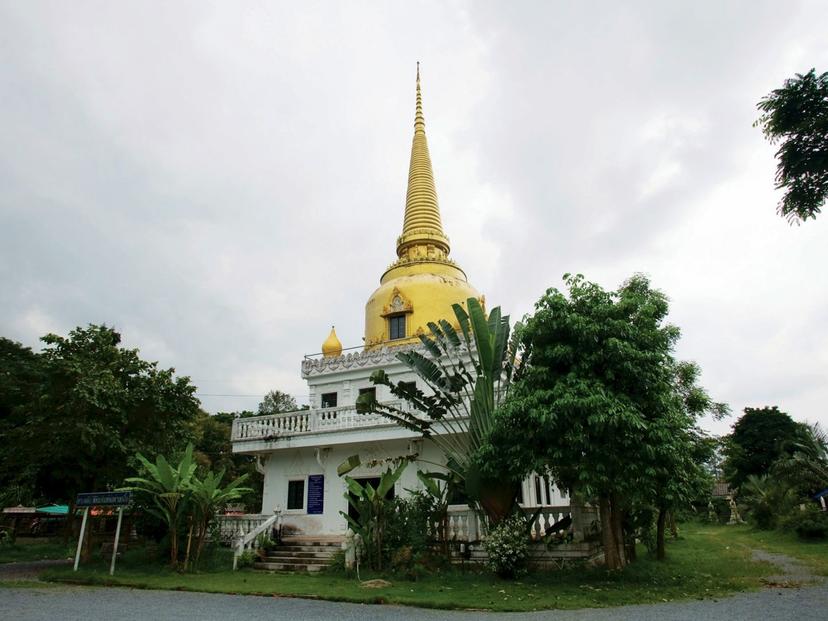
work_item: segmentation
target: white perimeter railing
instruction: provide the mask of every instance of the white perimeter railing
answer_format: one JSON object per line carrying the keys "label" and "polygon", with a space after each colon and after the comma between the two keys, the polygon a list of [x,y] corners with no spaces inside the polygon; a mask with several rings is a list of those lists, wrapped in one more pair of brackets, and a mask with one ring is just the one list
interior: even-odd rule
{"label": "white perimeter railing", "polygon": [[263,514],[244,514],[240,515],[220,515],[216,517],[216,522],[218,526],[218,537],[221,543],[226,544],[232,544],[236,542],[240,533],[244,534],[256,528],[269,519],[272,516]]}
{"label": "white perimeter railing", "polygon": [[[583,528],[588,526],[596,516],[595,508],[588,506],[574,507],[568,504],[560,506],[546,506],[531,508],[524,508],[524,512],[530,516],[539,511],[531,526],[530,530],[532,539],[539,540],[544,537],[547,529],[570,514],[576,521],[575,528]],[[481,541],[486,539],[488,528],[485,518],[466,506],[449,506],[446,528],[446,538],[450,541],[466,542]],[[442,538],[440,532],[442,528],[440,524],[436,523],[431,525],[431,533],[438,539]]]}
{"label": "white perimeter railing", "polygon": [[[357,413],[355,404],[331,408],[302,410],[271,415],[235,419],[233,422],[231,440],[234,442],[252,440],[274,440],[282,437],[348,430],[358,428],[388,425],[392,427],[395,423],[378,414],[361,414]],[[385,403],[403,409],[410,409],[405,401],[393,401]]]}
{"label": "white perimeter railing", "polygon": [[233,571],[237,569],[239,557],[247,550],[252,550],[256,548],[256,541],[259,536],[265,533],[269,533],[272,528],[276,527],[281,517],[281,513],[276,513],[268,517],[262,522],[251,530],[245,532],[239,531],[234,547],[233,562]]}

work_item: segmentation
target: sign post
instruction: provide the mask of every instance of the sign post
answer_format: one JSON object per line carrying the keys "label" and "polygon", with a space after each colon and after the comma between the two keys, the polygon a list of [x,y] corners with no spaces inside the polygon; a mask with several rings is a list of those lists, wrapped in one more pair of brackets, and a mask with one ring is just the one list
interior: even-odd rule
{"label": "sign post", "polygon": [[118,519],[116,529],[115,538],[112,555],[110,569],[110,575],[114,575],[115,566],[116,558],[118,547],[121,528],[123,513],[123,506],[118,508]]}
{"label": "sign post", "polygon": [[106,506],[118,506],[118,518],[111,562],[110,567],[110,575],[114,575],[115,564],[122,522],[124,507],[130,504],[132,497],[132,492],[99,492],[95,493],[82,493],[77,496],[76,507],[84,507],[84,512],[75,560],[74,567],[74,572],[78,569],[81,551],[89,513],[91,507]]}
{"label": "sign post", "polygon": [[89,507],[85,507],[84,510],[80,532],[76,554],[74,564],[74,571],[78,570],[79,561],[88,517]]}

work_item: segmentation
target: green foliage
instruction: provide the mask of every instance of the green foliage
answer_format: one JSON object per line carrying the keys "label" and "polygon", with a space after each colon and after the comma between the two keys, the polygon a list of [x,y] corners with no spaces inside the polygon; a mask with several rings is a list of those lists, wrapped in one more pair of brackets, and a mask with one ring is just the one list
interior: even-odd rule
{"label": "green foliage", "polygon": [[393,510],[389,512],[386,529],[385,547],[389,554],[394,555],[396,550],[406,547],[414,554],[422,553],[430,549],[434,538],[434,533],[430,532],[436,525],[441,524],[445,516],[445,507],[438,498],[418,490],[411,491],[407,497],[398,498],[394,500]]}
{"label": "green foliage", "polygon": [[779,213],[791,221],[805,221],[810,218],[816,218],[828,198],[828,72],[818,75],[813,68],[808,73],[786,80],[782,88],[774,90],[756,105],[762,114],[754,125],[760,125],[765,136],[772,144],[781,143],[777,152],[776,188],[786,190],[778,208]]}
{"label": "green foliage", "polygon": [[299,410],[299,406],[292,396],[279,390],[272,390],[267,393],[258,407],[257,415],[269,415]]}
{"label": "green foliage", "polygon": [[805,540],[823,540],[828,539],[828,512],[821,510],[815,503],[809,503],[802,508],[797,508],[790,512],[783,522],[784,528],[796,532],[799,538]]}
{"label": "green foliage", "polygon": [[429,393],[407,382],[393,382],[383,370],[376,371],[371,377],[373,383],[387,386],[393,395],[405,401],[410,407],[404,408],[379,403],[371,394],[361,395],[357,402],[358,412],[376,412],[436,444],[444,454],[448,465],[464,482],[466,493],[472,500],[477,501],[492,521],[496,522],[511,512],[518,491],[518,481],[511,479],[508,469],[485,477],[481,473],[478,452],[488,441],[495,410],[506,396],[513,379],[519,375],[520,367],[515,340],[510,338],[509,316],[502,316],[499,307],[492,309],[488,317],[477,299],[470,297],[467,301],[468,313],[458,304],[453,305],[457,329],[446,319],[428,325],[430,333],[420,337],[424,351],[413,350],[399,353],[397,357],[420,377],[429,389]]}
{"label": "green foliage", "polygon": [[[220,485],[226,472],[222,469],[216,473],[209,471],[202,477],[195,475],[191,478],[188,485],[189,497],[189,505],[192,509],[190,520],[190,538],[195,534],[196,547],[194,563],[197,568],[214,516],[228,504],[239,499],[247,492],[252,490],[241,486],[247,480],[247,474],[236,478],[224,486]],[[189,563],[189,557],[184,564]]]}
{"label": "green foliage", "polygon": [[254,563],[258,560],[256,552],[252,550],[244,550],[238,558],[237,563],[237,568],[242,569],[252,567]]}
{"label": "green foliage", "polygon": [[668,304],[665,294],[651,288],[646,277],[636,274],[616,291],[608,291],[580,276],[565,275],[567,294],[551,288],[536,304],[534,315],[526,320],[520,335],[527,357],[523,376],[498,414],[484,459],[494,472],[511,468],[517,477],[533,471],[549,471],[561,487],[598,500],[608,565],[613,569],[625,565],[621,519],[634,503],[657,504],[664,510],[689,501],[705,483],[704,469],[698,464],[702,451],[700,435],[694,427],[695,417],[706,411],[719,415],[727,411],[726,406],[713,402],[696,383],[699,372],[694,364],[676,362],[672,353],[680,330],[666,323]]}
{"label": "green foliage", "polygon": [[498,525],[491,529],[484,543],[488,555],[487,566],[497,575],[502,578],[511,579],[524,575],[528,571],[529,548],[529,533],[526,521],[521,515],[516,514],[502,521]]}
{"label": "green foliage", "polygon": [[381,474],[376,490],[370,482],[361,483],[347,475],[343,477],[346,483],[345,498],[355,510],[357,517],[352,517],[346,512],[340,512],[354,533],[359,536],[362,542],[362,551],[369,567],[375,569],[382,569],[384,555],[385,533],[389,516],[394,510],[394,500],[387,497],[408,464],[407,460],[393,468],[390,467]]}
{"label": "green foliage", "polygon": [[189,444],[177,466],[171,466],[164,456],[159,454],[154,465],[139,453],[137,457],[148,477],[128,477],[125,482],[131,484],[127,489],[148,496],[152,503],[147,510],[166,524],[170,538],[170,562],[173,567],[178,566],[178,545],[179,531],[186,512],[191,479],[195,473],[196,466],[192,458],[193,446]]}
{"label": "green foliage", "polygon": [[90,325],[72,330],[67,337],[50,334],[43,337],[44,350],[37,354],[4,338],[0,343],[0,489],[15,489],[17,497],[72,503],[78,492],[107,489],[119,484],[132,469],[136,453],[147,450],[170,452],[192,437],[192,423],[200,410],[188,377],[174,377],[174,369],[159,369],[157,363],[141,360],[137,350],[120,347],[120,333],[107,326]]}
{"label": "green foliage", "polygon": [[194,445],[194,459],[198,462],[200,470],[211,471],[224,470],[227,479],[232,480],[242,476],[246,476],[247,491],[239,498],[239,502],[244,503],[250,513],[258,512],[262,505],[263,475],[257,470],[255,457],[249,455],[233,454],[232,449],[231,436],[232,422],[239,417],[244,417],[245,413],[231,413],[223,412],[211,415],[201,411],[194,427],[195,438]]}
{"label": "green foliage", "polygon": [[740,490],[740,501],[744,503],[748,511],[748,520],[759,529],[768,530],[774,528],[778,525],[779,518],[798,504],[795,491],[784,482],[765,475],[759,476],[750,474]]}
{"label": "green foliage", "polygon": [[774,476],[786,481],[790,486],[796,488],[802,496],[810,496],[828,486],[828,435],[816,424],[800,427],[801,438],[792,442],[789,447],[793,454],[784,454],[774,463],[773,470]]}
{"label": "green foliage", "polygon": [[140,501],[148,502],[145,509],[165,524],[170,541],[170,562],[173,567],[177,567],[179,562],[179,542],[181,529],[186,525],[188,542],[184,565],[185,569],[189,567],[191,544],[195,540],[194,566],[198,565],[215,514],[228,503],[237,499],[248,490],[240,486],[246,479],[245,475],[237,478],[225,486],[221,487],[224,471],[205,473],[203,477],[198,476],[193,456],[193,446],[189,443],[177,465],[172,466],[163,455],[158,455],[154,464],[140,454],[136,455],[146,476],[129,477],[125,481],[129,486],[124,488],[138,493]]}
{"label": "green foliage", "polygon": [[743,416],[734,424],[732,433],[727,437],[725,450],[726,460],[724,466],[726,475],[733,488],[740,488],[750,475],[761,476],[769,474],[773,465],[780,457],[793,455],[795,444],[803,439],[804,429],[787,414],[779,410],[777,406],[759,408],[745,408]]}

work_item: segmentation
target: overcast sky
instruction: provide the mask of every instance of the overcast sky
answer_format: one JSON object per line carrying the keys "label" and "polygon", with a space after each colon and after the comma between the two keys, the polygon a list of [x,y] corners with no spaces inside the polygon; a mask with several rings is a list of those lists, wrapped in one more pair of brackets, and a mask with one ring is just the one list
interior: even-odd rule
{"label": "overcast sky", "polygon": [[[251,409],[273,387],[307,399],[299,367],[303,355],[317,352],[332,323],[346,347],[361,345],[365,304],[393,254],[402,223],[413,120],[415,61],[421,60],[426,123],[445,230],[452,240],[452,254],[489,302],[520,318],[565,272],[577,272],[612,289],[635,272],[644,272],[671,298],[671,318],[683,331],[677,355],[700,363],[706,388],[738,412],[746,406],[778,405],[797,419],[828,423],[828,214],[797,228],[775,214],[774,149],[754,126],[757,100],[797,72],[828,70],[828,2],[740,2],[248,2],[44,2],[1,0],[0,22],[0,333],[39,350],[38,337],[89,323],[113,324],[143,356],[192,377],[207,411]],[[726,433],[734,418],[708,427]]]}

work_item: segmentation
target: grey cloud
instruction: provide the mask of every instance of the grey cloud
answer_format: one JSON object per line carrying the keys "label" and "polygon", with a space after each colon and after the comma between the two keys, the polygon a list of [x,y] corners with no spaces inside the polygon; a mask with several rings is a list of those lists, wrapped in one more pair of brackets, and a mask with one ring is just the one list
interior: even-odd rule
{"label": "grey cloud", "polygon": [[[315,352],[333,323],[347,346],[361,343],[364,304],[392,256],[401,224],[413,112],[413,62],[423,60],[425,112],[442,211],[455,256],[489,300],[519,318],[564,271],[579,271],[612,287],[634,271],[646,271],[673,299],[674,317],[685,331],[679,354],[700,361],[708,388],[736,409],[767,399],[800,418],[825,419],[828,292],[821,286],[828,218],[794,230],[774,216],[772,149],[752,126],[756,100],[795,71],[828,65],[821,25],[828,21],[825,5],[817,2],[700,4],[495,2],[317,5],[263,2],[244,6],[189,3],[30,2],[0,7],[0,221],[1,333],[34,346],[44,324],[63,330],[89,322],[108,322],[121,328],[128,343],[197,380],[201,393],[255,395],[277,386],[303,397],[298,365],[303,354]],[[209,410],[253,407],[256,396],[203,399]]]}

